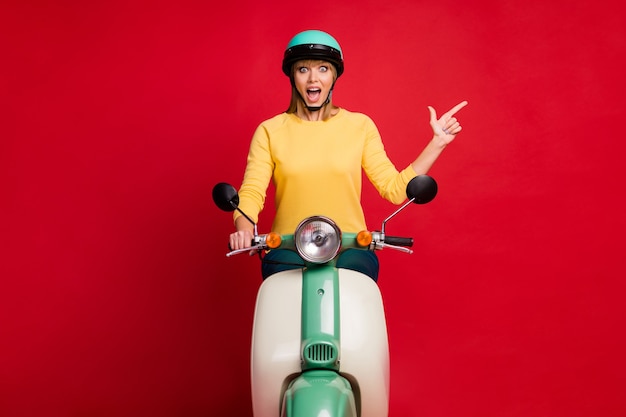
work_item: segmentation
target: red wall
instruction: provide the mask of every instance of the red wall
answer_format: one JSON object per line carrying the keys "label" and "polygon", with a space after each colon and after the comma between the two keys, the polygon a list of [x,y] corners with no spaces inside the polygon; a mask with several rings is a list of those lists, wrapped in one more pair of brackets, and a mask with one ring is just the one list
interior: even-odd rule
{"label": "red wall", "polygon": [[[442,112],[465,98],[470,104],[458,114],[465,129],[431,172],[441,189],[432,204],[415,208],[389,225],[387,230],[414,235],[417,252],[410,256],[384,251],[380,283],[388,311],[392,361],[391,416],[625,416],[624,258],[623,133],[625,83],[619,57],[624,54],[626,33],[618,1],[488,1],[390,2],[386,1],[248,2],[155,1],[29,2],[14,0],[0,4],[0,108],[1,248],[0,255],[0,416],[180,416],[249,415],[248,346],[255,292],[260,282],[257,259],[224,257],[231,218],[212,206],[209,192],[216,181],[241,182],[248,142],[257,123],[287,108],[289,85],[280,70],[281,52],[291,36],[302,29],[319,28],[335,34],[345,51],[346,71],[336,86],[336,104],[369,114],[378,124],[392,160],[404,168],[430,138],[427,104]],[[367,187],[363,199],[372,228],[394,209]],[[270,226],[270,211],[261,219],[261,231]]]}

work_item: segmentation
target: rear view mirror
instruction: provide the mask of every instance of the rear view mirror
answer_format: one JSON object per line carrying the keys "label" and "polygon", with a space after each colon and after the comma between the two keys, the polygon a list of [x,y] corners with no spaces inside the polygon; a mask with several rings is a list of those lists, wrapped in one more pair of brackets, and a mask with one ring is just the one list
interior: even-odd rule
{"label": "rear view mirror", "polygon": [[419,175],[415,177],[408,183],[406,192],[408,198],[417,204],[425,204],[433,200],[437,193],[438,189],[436,181],[431,177],[427,175]]}
{"label": "rear view mirror", "polygon": [[212,196],[213,200],[217,207],[224,211],[231,212],[236,210],[238,206],[239,202],[239,197],[236,189],[232,185],[225,183],[217,183],[213,188],[212,192]]}

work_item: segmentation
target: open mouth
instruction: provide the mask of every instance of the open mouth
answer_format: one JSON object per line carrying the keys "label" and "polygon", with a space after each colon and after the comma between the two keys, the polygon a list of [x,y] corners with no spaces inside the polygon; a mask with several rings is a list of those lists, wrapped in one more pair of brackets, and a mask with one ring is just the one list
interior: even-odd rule
{"label": "open mouth", "polygon": [[321,95],[321,89],[319,88],[312,88],[306,90],[308,100],[312,102],[314,102],[318,101]]}

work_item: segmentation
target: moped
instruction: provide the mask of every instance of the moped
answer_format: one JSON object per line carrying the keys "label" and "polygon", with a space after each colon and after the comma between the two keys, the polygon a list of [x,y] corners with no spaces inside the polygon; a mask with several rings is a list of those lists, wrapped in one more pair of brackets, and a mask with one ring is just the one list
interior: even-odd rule
{"label": "moped", "polygon": [[216,184],[212,193],[214,202],[220,209],[231,212],[237,210],[255,226],[252,247],[227,252],[227,256],[256,251],[260,254],[280,248],[296,251],[304,261],[304,267],[275,273],[264,280],[258,290],[253,324],[251,354],[251,379],[253,414],[257,417],[387,417],[389,401],[389,350],[385,315],[381,293],[375,281],[363,273],[336,267],[338,254],[349,248],[374,251],[386,248],[412,253],[413,238],[388,236],[385,230],[387,222],[412,203],[423,204],[432,200],[437,193],[437,184],[431,176],[421,175],[412,179],[407,186],[408,201],[383,221],[381,231],[364,231],[357,233],[343,233],[332,219],[322,216],[313,216],[303,220],[292,235],[258,234],[257,225],[238,208],[239,196],[234,187],[226,183]]}

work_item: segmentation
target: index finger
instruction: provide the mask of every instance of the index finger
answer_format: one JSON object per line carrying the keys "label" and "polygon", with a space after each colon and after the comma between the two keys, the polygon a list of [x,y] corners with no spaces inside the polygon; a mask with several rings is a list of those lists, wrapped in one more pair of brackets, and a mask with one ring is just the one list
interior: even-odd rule
{"label": "index finger", "polygon": [[455,106],[444,115],[445,116],[450,117],[467,105],[468,103],[467,101],[463,101]]}

